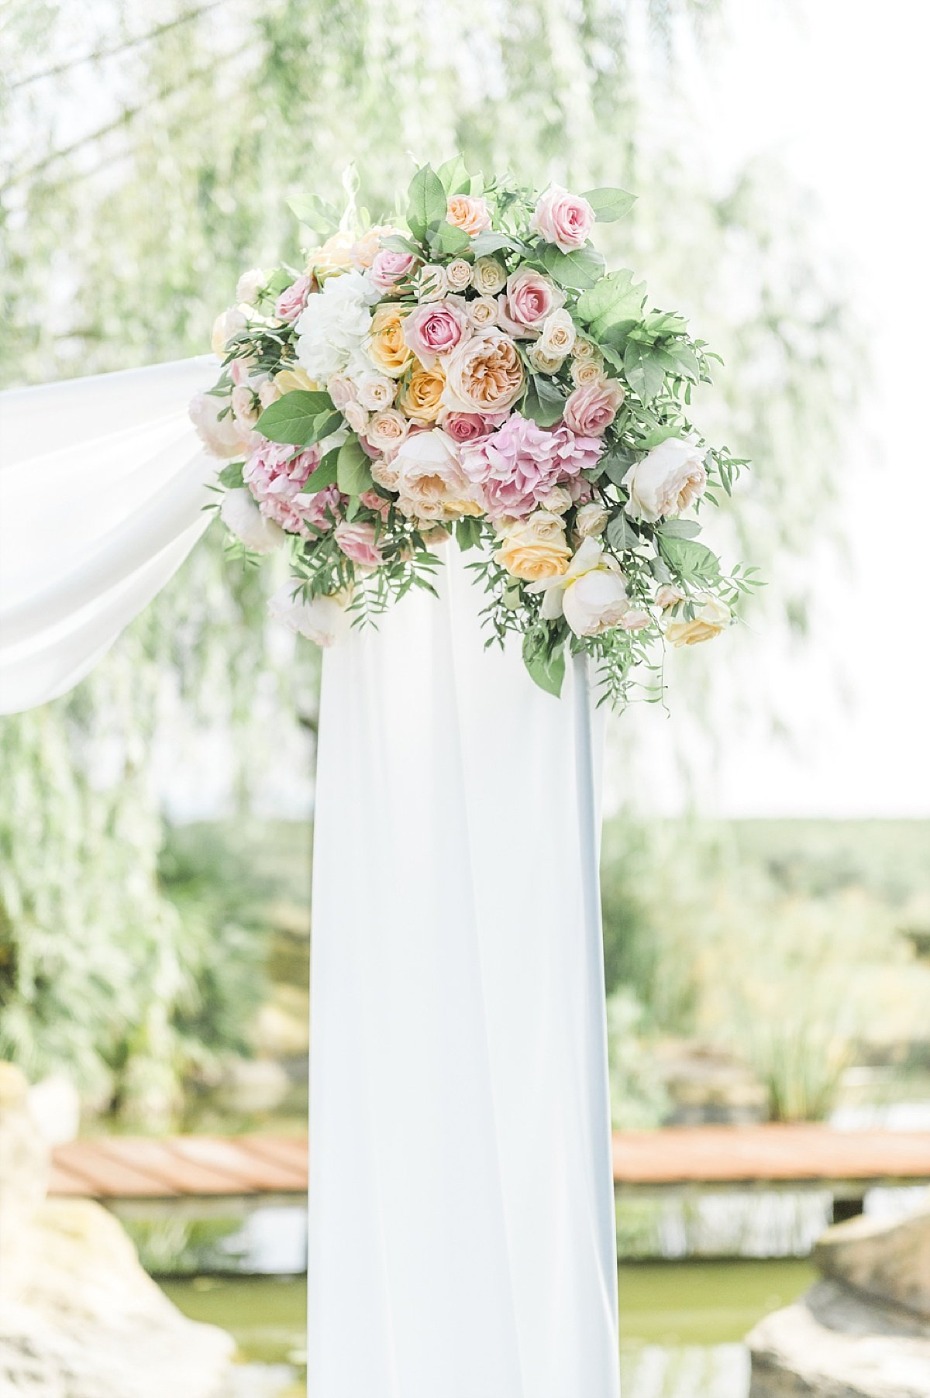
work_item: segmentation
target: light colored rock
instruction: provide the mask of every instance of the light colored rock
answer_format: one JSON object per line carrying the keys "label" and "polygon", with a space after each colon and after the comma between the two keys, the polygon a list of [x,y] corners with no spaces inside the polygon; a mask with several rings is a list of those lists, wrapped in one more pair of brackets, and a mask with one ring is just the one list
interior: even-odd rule
{"label": "light colored rock", "polygon": [[45,1200],[49,1152],[29,1114],[26,1082],[11,1065],[0,1064],[0,1221],[4,1224],[0,1241],[0,1393],[36,1398],[223,1398],[235,1343],[223,1330],[187,1320],[140,1267],[132,1245],[114,1216],[90,1200]]}
{"label": "light colored rock", "polygon": [[916,1316],[899,1308],[869,1302],[838,1282],[818,1282],[802,1300],[763,1319],[747,1337],[752,1357],[752,1375],[749,1398],[927,1398],[930,1393],[930,1333]]}
{"label": "light colored rock", "polygon": [[817,1244],[812,1258],[821,1273],[880,1300],[903,1306],[930,1320],[930,1197],[921,1211],[891,1225],[864,1216],[852,1219],[829,1230]]}

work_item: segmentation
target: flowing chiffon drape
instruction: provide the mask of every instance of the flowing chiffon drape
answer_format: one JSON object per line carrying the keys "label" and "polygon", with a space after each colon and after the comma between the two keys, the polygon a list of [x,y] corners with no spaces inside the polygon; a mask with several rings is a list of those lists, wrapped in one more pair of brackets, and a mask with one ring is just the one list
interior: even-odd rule
{"label": "flowing chiffon drape", "polygon": [[438,583],[440,598],[409,596],[372,631],[355,635],[325,655],[314,860],[312,980],[309,1394],[317,1398],[615,1398],[619,1390],[614,1236],[600,929],[585,916],[584,773],[576,768],[577,672],[569,673],[561,702],[532,685],[516,649],[486,650],[466,557],[450,547]]}
{"label": "flowing chiffon drape", "polygon": [[[441,599],[413,593],[383,618],[378,631],[356,632],[325,655],[319,747],[313,890],[309,1336],[309,1398],[618,1398],[616,1271],[588,698],[579,670],[570,670],[560,702],[531,684],[516,648],[486,650],[465,556],[449,546],[437,581]],[[64,693],[81,679],[178,567],[211,518],[202,510],[216,465],[201,453],[186,417],[186,401],[213,377],[210,360],[194,360],[0,395],[0,711],[18,711]]]}

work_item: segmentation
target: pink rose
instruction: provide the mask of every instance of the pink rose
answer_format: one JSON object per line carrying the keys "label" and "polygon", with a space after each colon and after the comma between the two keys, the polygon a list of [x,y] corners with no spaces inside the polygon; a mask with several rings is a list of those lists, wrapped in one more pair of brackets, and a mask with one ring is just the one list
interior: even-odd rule
{"label": "pink rose", "polygon": [[550,431],[515,412],[498,431],[480,441],[464,445],[461,454],[463,471],[469,480],[480,487],[487,504],[487,513],[493,519],[525,517],[534,511],[550,493],[557,482],[570,480],[595,464],[600,454],[602,442],[592,438],[577,436],[563,426]]}
{"label": "pink rose", "polygon": [[359,497],[361,503],[374,512],[378,513],[386,522],[392,503],[373,489],[362,493]]}
{"label": "pink rose", "polygon": [[257,502],[262,515],[290,533],[311,537],[311,528],[328,529],[332,524],[331,516],[341,504],[342,496],[334,485],[316,493],[303,493],[303,487],[320,462],[321,454],[318,445],[299,452],[291,445],[262,441],[249,457],[243,470],[243,480]]}
{"label": "pink rose", "polygon": [[588,201],[582,197],[571,194],[561,186],[553,185],[539,199],[530,223],[530,229],[537,232],[548,242],[553,243],[562,251],[566,253],[585,246],[595,222],[594,211]]}
{"label": "pink rose", "polygon": [[383,563],[383,555],[376,541],[376,532],[373,524],[363,523],[349,523],[344,521],[336,526],[333,536],[344,555],[354,563],[365,568],[376,568]]}
{"label": "pink rose", "polygon": [[563,416],[564,424],[578,434],[585,436],[601,436],[613,421],[625,395],[623,387],[615,381],[608,381],[602,384],[592,384],[575,388],[567,399]]}
{"label": "pink rose", "polygon": [[443,430],[455,441],[459,443],[466,443],[485,436],[492,430],[491,426],[482,415],[476,413],[456,412],[448,412],[443,420]]}
{"label": "pink rose", "polygon": [[251,429],[250,424],[242,421],[230,412],[220,419],[219,414],[229,406],[228,402],[211,394],[200,393],[190,402],[189,415],[208,453],[223,459],[244,457],[260,439]]}
{"label": "pink rose", "polygon": [[291,323],[295,321],[306,307],[314,286],[313,278],[308,275],[302,275],[279,295],[276,305],[276,313],[278,317],[286,322]]}
{"label": "pink rose", "polygon": [[369,277],[372,284],[381,291],[387,293],[393,291],[395,285],[409,275],[416,264],[417,260],[412,254],[383,248],[376,254],[371,266]]}
{"label": "pink rose", "polygon": [[504,293],[499,299],[499,321],[503,328],[519,338],[538,334],[548,316],[564,304],[567,296],[548,277],[530,268],[524,267],[512,273],[508,278]]}
{"label": "pink rose", "polygon": [[421,304],[403,320],[403,332],[406,343],[426,368],[433,368],[438,356],[451,352],[472,329],[463,298],[451,296],[439,301]]}

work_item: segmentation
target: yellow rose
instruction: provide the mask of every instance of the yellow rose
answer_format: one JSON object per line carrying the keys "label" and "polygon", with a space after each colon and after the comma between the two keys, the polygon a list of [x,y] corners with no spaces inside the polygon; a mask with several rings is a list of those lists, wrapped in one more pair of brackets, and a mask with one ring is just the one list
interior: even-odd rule
{"label": "yellow rose", "polygon": [[729,626],[731,619],[731,614],[727,605],[718,599],[706,594],[701,594],[693,599],[698,605],[691,620],[684,619],[670,621],[666,628],[666,636],[674,646],[693,645],[715,637]]}
{"label": "yellow rose", "polygon": [[411,363],[413,354],[404,337],[403,330],[403,320],[406,313],[395,305],[383,304],[378,307],[373,316],[366,348],[368,356],[377,369],[391,378],[399,378]]}
{"label": "yellow rose", "polygon": [[306,272],[322,280],[328,275],[348,270],[353,267],[353,251],[355,244],[355,236],[347,231],[337,231],[322,246],[309,252],[306,268]]}
{"label": "yellow rose", "polygon": [[275,375],[274,382],[282,394],[297,390],[317,391],[320,387],[301,367],[282,369]]}
{"label": "yellow rose", "polygon": [[430,370],[421,365],[416,368],[410,378],[401,389],[398,399],[398,405],[407,416],[421,422],[431,423],[436,421],[443,409],[442,396],[445,385],[445,377],[438,365]]}
{"label": "yellow rose", "polygon": [[534,582],[564,574],[568,568],[571,552],[566,540],[563,520],[559,516],[543,511],[537,511],[528,518],[506,526],[501,533],[501,545],[495,557],[511,575],[525,581]]}

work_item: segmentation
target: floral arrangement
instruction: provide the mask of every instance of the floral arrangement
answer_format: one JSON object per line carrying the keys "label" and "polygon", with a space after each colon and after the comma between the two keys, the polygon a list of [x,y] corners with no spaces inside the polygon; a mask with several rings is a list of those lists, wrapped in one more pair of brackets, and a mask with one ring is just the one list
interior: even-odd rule
{"label": "floral arrangement", "polygon": [[459,157],[438,169],[420,168],[411,181],[404,213],[375,226],[355,209],[353,189],[343,216],[314,197],[291,205],[322,241],[307,253],[304,267],[245,273],[237,288],[237,304],[218,317],[212,344],[224,363],[217,385],[192,403],[191,415],[208,450],[228,463],[219,473],[222,518],[243,549],[255,555],[289,547],[293,577],[271,600],[273,614],[321,645],[332,644],[349,626],[369,623],[414,586],[432,591],[442,545],[475,551],[474,575],[488,595],[483,614],[491,643],[518,633],[529,673],[545,690],[560,693],[567,649],[594,657],[607,700],[622,703],[639,665],[650,665],[660,644],[690,645],[717,635],[730,624],[738,595],[754,585],[751,569],[724,574],[715,553],[696,540],[700,507],[731,486],[742,462],[702,441],[686,417],[693,385],[709,380],[709,355],[679,315],[647,308],[645,289],[628,270],[609,272],[590,238],[596,222],[620,219],[634,202],[623,190],[599,188],[577,196],[554,184],[540,195],[506,180],[470,175]]}

